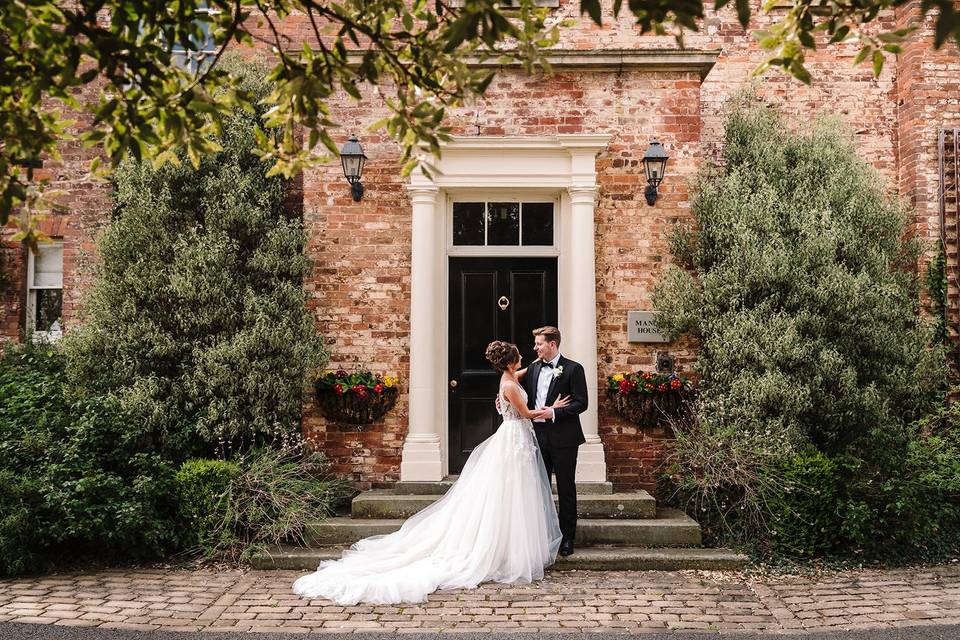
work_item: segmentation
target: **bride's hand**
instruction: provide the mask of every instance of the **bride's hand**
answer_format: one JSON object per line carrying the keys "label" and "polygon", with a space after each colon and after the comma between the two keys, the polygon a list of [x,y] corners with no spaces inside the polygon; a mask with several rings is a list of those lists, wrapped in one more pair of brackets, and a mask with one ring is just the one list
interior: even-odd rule
{"label": "bride's hand", "polygon": [[556,401],[550,406],[555,409],[564,407],[570,404],[570,395],[566,396],[562,396],[558,397]]}

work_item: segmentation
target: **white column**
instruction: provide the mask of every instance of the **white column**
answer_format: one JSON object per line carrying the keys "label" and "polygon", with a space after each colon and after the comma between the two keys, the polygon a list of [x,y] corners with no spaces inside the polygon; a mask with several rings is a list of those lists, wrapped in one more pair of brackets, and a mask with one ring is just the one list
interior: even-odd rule
{"label": "white column", "polygon": [[408,188],[412,204],[412,226],[409,365],[409,389],[408,434],[403,446],[399,480],[404,482],[439,481],[443,479],[441,441],[438,430],[445,422],[437,413],[437,397],[444,392],[443,370],[436,365],[434,354],[439,352],[442,344],[441,327],[434,326],[435,310],[444,303],[444,292],[433,283],[438,270],[442,268],[441,253],[443,244],[441,220],[437,220],[436,207],[438,189],[421,175],[416,176]]}
{"label": "white column", "polygon": [[[586,441],[579,449],[576,476],[577,482],[606,482],[606,470],[603,446],[598,434],[598,386],[596,302],[595,238],[594,219],[595,202],[597,189],[592,179],[585,184],[570,186],[571,210],[569,253],[568,327],[562,328],[564,352],[584,366],[588,393],[588,409],[580,417]],[[591,165],[595,160],[592,153],[589,157]]]}

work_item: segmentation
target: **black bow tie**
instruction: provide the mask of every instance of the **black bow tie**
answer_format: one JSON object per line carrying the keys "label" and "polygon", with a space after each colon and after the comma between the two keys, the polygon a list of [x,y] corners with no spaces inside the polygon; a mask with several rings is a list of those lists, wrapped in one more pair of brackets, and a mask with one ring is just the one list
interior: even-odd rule
{"label": "black bow tie", "polygon": [[555,366],[550,362],[542,362],[542,365],[540,366],[547,368],[552,368]]}

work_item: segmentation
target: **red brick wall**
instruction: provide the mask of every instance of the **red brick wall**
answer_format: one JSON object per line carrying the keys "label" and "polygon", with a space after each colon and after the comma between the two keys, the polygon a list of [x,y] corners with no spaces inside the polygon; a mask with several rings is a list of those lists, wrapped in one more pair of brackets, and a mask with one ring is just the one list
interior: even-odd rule
{"label": "red brick wall", "polygon": [[[919,2],[911,2],[897,9],[897,27],[914,26],[920,27],[910,37],[899,60],[896,88],[896,103],[898,108],[899,130],[898,146],[899,166],[898,186],[910,213],[910,233],[925,241],[925,254],[921,260],[921,270],[936,252],[936,244],[940,236],[939,206],[938,131],[940,127],[949,128],[960,127],[960,52],[950,41],[938,51],[933,48],[934,22],[932,18],[920,19]],[[957,277],[960,266],[956,239],[948,233],[947,246],[951,326],[956,327],[960,320],[956,316],[960,294],[957,285]],[[946,221],[951,226],[958,224],[954,216]]]}
{"label": "red brick wall", "polygon": [[[611,134],[610,146],[598,157],[599,194],[596,223],[599,385],[603,390],[607,374],[630,369],[652,369],[658,347],[626,344],[626,311],[649,308],[653,287],[670,259],[666,236],[672,223],[689,217],[689,187],[702,158],[716,155],[722,144],[723,105],[727,97],[749,81],[749,73],[765,55],[737,23],[732,8],[708,16],[700,33],[687,35],[687,47],[722,51],[717,64],[702,84],[694,73],[631,70],[590,72],[566,70],[549,79],[524,77],[518,72],[503,72],[478,104],[451,111],[450,120],[460,134],[475,135],[478,115],[481,135]],[[307,284],[312,308],[331,352],[330,368],[366,368],[400,376],[402,391],[409,377],[410,207],[399,172],[397,146],[390,141],[365,132],[365,126],[384,115],[374,93],[367,90],[363,103],[342,100],[333,117],[344,125],[343,134],[357,133],[370,160],[363,179],[368,191],[360,203],[353,203],[338,164],[307,171],[302,180],[303,214],[311,239],[308,249],[316,262],[312,279]],[[917,208],[915,232],[930,238],[936,175],[936,124],[960,121],[957,91],[958,66],[956,50],[932,52],[926,29],[898,60],[891,59],[878,80],[867,66],[852,68],[855,45],[821,46],[807,58],[814,85],[807,87],[775,70],[756,81],[759,93],[783,109],[799,127],[822,110],[837,114],[854,129],[858,150]],[[400,453],[406,431],[407,399],[402,392],[397,406],[382,422],[358,432],[329,428],[306,397],[305,431],[333,460],[337,471],[349,475],[361,488],[389,486],[399,478]],[[58,186],[70,191],[71,210],[65,229],[65,324],[77,316],[91,272],[95,236],[108,218],[110,203],[106,186],[85,179],[87,151],[69,146],[62,163],[46,165]],[[601,394],[600,433],[606,449],[609,477],[618,488],[653,488],[653,472],[665,442],[663,433],[639,433],[608,410]],[[672,37],[639,36],[628,14],[600,29],[579,15],[579,0],[563,0],[550,18],[561,25],[563,49],[675,48]],[[661,138],[672,157],[656,208],[644,204],[641,157],[652,137]],[[303,16],[291,15],[283,28],[293,47],[314,36]],[[0,299],[0,332],[13,337],[19,306],[9,295]],[[691,343],[683,341],[670,347],[682,372],[689,372],[696,353]],[[874,28],[890,28],[907,20],[909,8],[884,15]],[[752,26],[759,27],[773,18],[759,15]]]}

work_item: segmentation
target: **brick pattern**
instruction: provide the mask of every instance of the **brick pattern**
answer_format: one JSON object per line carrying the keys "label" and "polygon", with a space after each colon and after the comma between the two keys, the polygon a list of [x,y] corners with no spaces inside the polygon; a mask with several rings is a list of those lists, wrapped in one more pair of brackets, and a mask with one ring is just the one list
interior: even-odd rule
{"label": "brick pattern", "polygon": [[[937,251],[936,244],[940,237],[939,191],[942,186],[939,180],[938,129],[960,127],[960,51],[949,42],[940,51],[933,49],[934,19],[921,20],[918,7],[920,3],[914,1],[899,7],[896,14],[899,27],[914,26],[920,27],[911,36],[900,57],[897,81],[897,98],[899,126],[899,190],[907,205],[911,216],[911,233],[924,242],[926,251],[921,260],[921,269]],[[951,299],[960,296],[960,260],[954,250],[948,257],[948,293]],[[948,225],[957,225],[959,221],[955,214],[946,220]],[[959,320],[954,313],[949,322],[955,325]]]}
{"label": "brick pattern", "polygon": [[[657,347],[626,344],[626,311],[650,307],[652,290],[670,259],[666,237],[672,223],[689,218],[689,189],[702,159],[716,157],[722,145],[723,101],[750,81],[749,73],[765,56],[728,7],[708,14],[699,33],[686,34],[687,47],[722,51],[717,64],[702,84],[696,75],[678,72],[623,70],[558,73],[550,78],[528,78],[517,72],[502,72],[482,101],[450,111],[449,118],[457,133],[468,135],[546,135],[560,133],[610,133],[613,141],[597,160],[600,188],[596,225],[599,385],[603,390],[606,376],[617,371],[653,368]],[[306,283],[312,309],[331,350],[331,368],[365,368],[402,377],[399,405],[379,424],[358,431],[329,428],[305,393],[304,432],[333,459],[334,470],[350,477],[360,489],[389,487],[398,480],[401,448],[406,434],[409,318],[410,208],[398,167],[398,149],[392,141],[364,132],[365,126],[384,116],[378,94],[368,88],[361,103],[344,98],[334,105],[335,119],[344,124],[343,135],[359,133],[370,160],[363,179],[368,191],[360,204],[352,201],[338,164],[308,171],[292,193],[291,205],[301,209],[311,237],[308,250],[316,262],[313,277]],[[936,53],[930,47],[930,24],[925,24],[898,60],[890,60],[877,80],[867,66],[851,67],[856,45],[822,45],[807,58],[814,81],[809,88],[775,70],[756,81],[759,93],[785,111],[796,126],[802,126],[821,109],[836,113],[853,128],[858,151],[916,210],[912,231],[927,240],[935,237],[936,128],[941,124],[960,124],[960,105],[957,101],[960,54],[948,47]],[[109,185],[90,180],[85,171],[92,152],[71,144],[63,149],[63,161],[44,166],[56,187],[69,191],[70,212],[65,218],[65,328],[81,316],[83,295],[95,270],[95,238],[110,216]],[[655,487],[654,471],[670,441],[666,433],[635,429],[611,413],[601,397],[600,434],[605,446],[609,476],[618,490]],[[639,36],[628,12],[600,28],[579,14],[579,0],[562,0],[549,18],[561,26],[561,49],[675,49],[671,37]],[[661,138],[672,157],[656,208],[644,204],[641,157],[652,137]],[[22,306],[21,251],[9,246],[7,265],[14,285],[0,295],[0,336],[16,339]],[[283,20],[283,35],[292,47],[315,38],[306,17],[295,13]],[[916,19],[917,2],[883,14],[872,29],[889,29]],[[683,341],[670,347],[682,373],[690,373],[696,351],[694,343]],[[756,1],[755,29],[777,18],[781,8],[763,16]]]}
{"label": "brick pattern", "polygon": [[384,632],[516,632],[695,630],[789,631],[867,629],[960,623],[960,569],[954,566],[886,571],[865,570],[818,577],[757,578],[734,572],[685,571],[671,572],[549,572],[543,581],[527,585],[482,584],[478,589],[436,592],[424,604],[339,606],[325,600],[299,599],[290,588],[299,572],[119,570],[0,581],[0,623],[11,622],[139,630],[192,631],[254,631],[342,633],[355,631]]}

